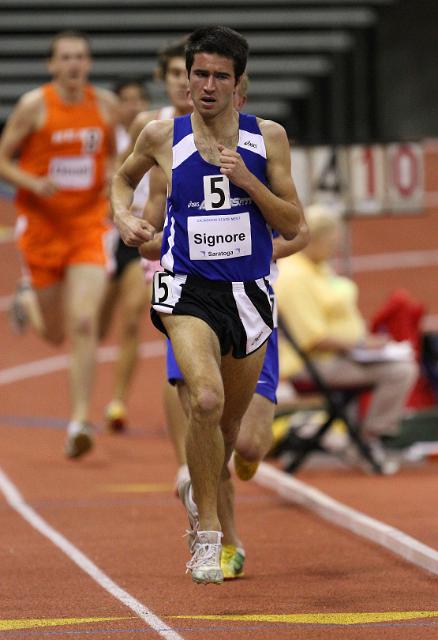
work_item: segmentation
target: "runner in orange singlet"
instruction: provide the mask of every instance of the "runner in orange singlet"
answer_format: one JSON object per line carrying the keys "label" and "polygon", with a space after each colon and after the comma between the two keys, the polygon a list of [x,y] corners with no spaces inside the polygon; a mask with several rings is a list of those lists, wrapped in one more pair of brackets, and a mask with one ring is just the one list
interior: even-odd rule
{"label": "runner in orange singlet", "polygon": [[61,344],[66,334],[71,344],[71,383],[72,411],[66,444],[66,456],[78,457],[92,446],[92,431],[88,421],[89,402],[94,370],[97,339],[97,319],[106,281],[104,239],[107,227],[108,203],[106,186],[115,152],[114,129],[117,113],[117,100],[112,93],[89,85],[87,79],[91,64],[88,37],[80,32],[68,31],[56,35],[51,46],[48,67],[53,79],[50,83],[24,94],[11,114],[0,141],[0,176],[17,187],[18,243],[31,286],[35,292],[38,304],[29,317],[36,330],[51,343]]}

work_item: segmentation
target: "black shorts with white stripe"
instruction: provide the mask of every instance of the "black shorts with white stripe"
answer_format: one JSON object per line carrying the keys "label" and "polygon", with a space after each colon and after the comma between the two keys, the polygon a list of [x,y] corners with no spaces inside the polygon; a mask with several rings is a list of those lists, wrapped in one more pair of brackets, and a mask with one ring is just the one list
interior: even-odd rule
{"label": "black shorts with white stripe", "polygon": [[115,269],[111,276],[114,281],[120,278],[129,264],[134,261],[139,261],[141,258],[138,247],[132,247],[125,244],[120,237],[114,254],[115,264]]}
{"label": "black shorts with white stripe", "polygon": [[272,310],[268,289],[268,282],[263,277],[254,281],[238,282],[213,281],[190,275],[180,275],[167,272],[157,272],[154,277],[152,299],[151,318],[154,325],[161,331],[167,334],[159,314],[164,313],[197,317],[206,322],[216,334],[219,340],[222,356],[231,352],[234,358],[243,358],[261,347],[270,336],[273,326]]}

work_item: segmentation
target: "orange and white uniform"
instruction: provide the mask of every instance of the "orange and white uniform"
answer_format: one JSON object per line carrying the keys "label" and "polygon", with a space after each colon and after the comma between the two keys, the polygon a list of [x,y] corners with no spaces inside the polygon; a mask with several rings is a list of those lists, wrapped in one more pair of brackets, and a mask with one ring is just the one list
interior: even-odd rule
{"label": "orange and white uniform", "polygon": [[25,171],[36,176],[48,176],[58,185],[58,191],[50,196],[40,196],[21,188],[17,190],[16,206],[19,217],[18,228],[18,245],[21,250],[34,287],[48,287],[63,278],[65,268],[74,264],[86,264],[106,265],[104,236],[108,228],[107,219],[109,211],[109,205],[106,193],[106,163],[111,151],[111,128],[101,115],[95,90],[89,85],[85,86],[83,101],[74,104],[64,103],[52,84],[47,84],[42,87],[45,104],[45,121],[42,127],[27,138],[21,150],[19,165]]}

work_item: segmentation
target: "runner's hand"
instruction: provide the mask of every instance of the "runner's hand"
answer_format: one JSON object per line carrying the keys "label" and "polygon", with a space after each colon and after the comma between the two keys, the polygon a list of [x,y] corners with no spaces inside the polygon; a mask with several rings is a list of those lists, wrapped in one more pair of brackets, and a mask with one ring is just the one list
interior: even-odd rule
{"label": "runner's hand", "polygon": [[32,183],[31,190],[36,195],[44,197],[49,197],[53,195],[59,189],[55,182],[49,177],[46,176],[44,177],[35,178]]}
{"label": "runner's hand", "polygon": [[123,241],[126,245],[131,246],[138,247],[144,243],[150,241],[154,238],[155,228],[146,221],[130,213],[126,213],[126,215],[115,217],[114,221],[119,231]]}
{"label": "runner's hand", "polygon": [[238,152],[227,148],[222,145],[218,145],[218,149],[220,153],[220,159],[221,173],[226,176],[237,186],[244,188],[252,176],[251,172],[247,168],[241,156]]}
{"label": "runner's hand", "polygon": [[159,260],[161,252],[162,238],[162,232],[157,232],[151,241],[143,243],[139,248],[139,252],[142,257],[147,259],[151,261],[155,261]]}

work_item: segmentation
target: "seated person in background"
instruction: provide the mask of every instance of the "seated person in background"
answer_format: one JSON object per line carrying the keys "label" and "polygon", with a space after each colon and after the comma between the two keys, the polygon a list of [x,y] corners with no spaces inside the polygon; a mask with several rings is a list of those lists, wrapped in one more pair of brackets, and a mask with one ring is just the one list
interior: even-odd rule
{"label": "seated person in background", "polygon": [[[351,279],[339,276],[333,271],[328,262],[335,254],[339,248],[342,230],[340,217],[326,207],[312,204],[305,212],[310,234],[309,245],[298,254],[292,255],[279,261],[279,276],[276,288],[280,316],[304,351],[309,354],[313,362],[329,386],[352,386],[373,385],[372,397],[363,425],[363,436],[371,445],[382,435],[396,436],[406,397],[417,379],[417,366],[410,352],[401,348],[401,343],[390,343],[390,338],[382,335],[371,335],[367,333],[365,322],[357,307],[357,287]],[[292,380],[309,380],[309,376],[297,354],[284,341],[280,346],[280,364],[282,376]]]}

